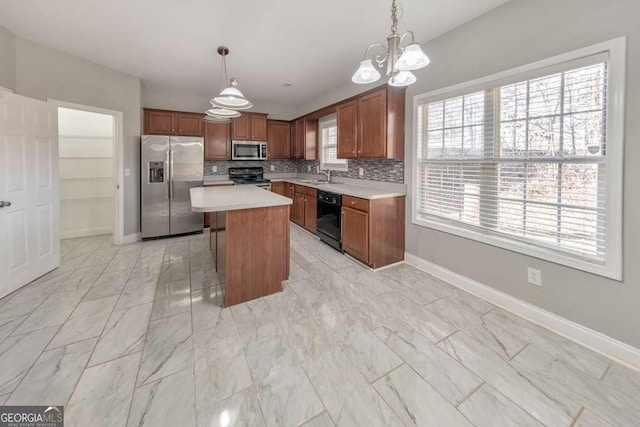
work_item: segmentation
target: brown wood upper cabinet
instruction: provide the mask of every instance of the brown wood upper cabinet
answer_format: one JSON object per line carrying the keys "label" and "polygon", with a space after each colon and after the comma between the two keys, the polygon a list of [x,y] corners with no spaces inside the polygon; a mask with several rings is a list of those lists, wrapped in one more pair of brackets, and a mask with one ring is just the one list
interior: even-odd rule
{"label": "brown wood upper cabinet", "polygon": [[267,120],[268,159],[287,159],[291,158],[291,122],[275,120]]}
{"label": "brown wood upper cabinet", "polygon": [[232,139],[235,140],[260,141],[267,141],[267,114],[242,112],[240,117],[232,119]]}
{"label": "brown wood upper cabinet", "polygon": [[291,158],[298,159],[314,160],[317,159],[317,142],[318,120],[310,117],[305,117],[295,120],[291,125]]}
{"label": "brown wood upper cabinet", "polygon": [[165,110],[149,109],[144,109],[143,133],[147,135],[168,135],[191,136],[203,136],[204,127],[202,119],[203,115],[199,113],[182,112]]}
{"label": "brown wood upper cabinet", "polygon": [[341,104],[336,107],[338,134],[338,158],[379,158],[400,159],[404,158],[404,113],[405,89],[386,86],[381,88],[375,89]]}
{"label": "brown wood upper cabinet", "polygon": [[205,123],[204,134],[204,158],[212,160],[231,160],[231,151],[230,147],[231,139],[230,124],[226,123]]}

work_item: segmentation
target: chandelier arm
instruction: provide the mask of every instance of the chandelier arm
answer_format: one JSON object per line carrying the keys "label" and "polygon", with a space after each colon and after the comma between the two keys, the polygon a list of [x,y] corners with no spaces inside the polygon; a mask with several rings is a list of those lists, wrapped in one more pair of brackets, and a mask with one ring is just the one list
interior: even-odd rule
{"label": "chandelier arm", "polygon": [[[366,49],[365,54],[365,59],[372,59],[376,61],[381,68],[382,65],[386,60],[388,56],[388,48],[384,45],[380,43],[375,43],[373,44],[372,44]],[[369,57],[369,53],[371,49],[377,47],[381,48],[384,52],[384,56],[383,54],[377,54],[375,57],[371,58]]]}
{"label": "chandelier arm", "polygon": [[[415,41],[415,37],[413,31],[409,30],[402,34],[400,38],[399,45],[402,44],[402,43],[406,36],[410,35],[411,37],[411,43],[409,44],[413,44]],[[401,49],[403,49],[402,47]]]}

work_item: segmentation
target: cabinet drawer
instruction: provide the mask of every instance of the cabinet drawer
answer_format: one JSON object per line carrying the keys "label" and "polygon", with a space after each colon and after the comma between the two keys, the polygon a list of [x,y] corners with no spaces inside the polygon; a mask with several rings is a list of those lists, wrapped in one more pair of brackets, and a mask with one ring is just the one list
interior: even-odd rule
{"label": "cabinet drawer", "polygon": [[355,209],[366,212],[369,212],[369,200],[344,195],[342,201],[342,205],[346,207],[351,207],[349,208]]}
{"label": "cabinet drawer", "polygon": [[304,193],[308,196],[315,197],[313,198],[317,197],[317,189],[310,187],[304,187]]}

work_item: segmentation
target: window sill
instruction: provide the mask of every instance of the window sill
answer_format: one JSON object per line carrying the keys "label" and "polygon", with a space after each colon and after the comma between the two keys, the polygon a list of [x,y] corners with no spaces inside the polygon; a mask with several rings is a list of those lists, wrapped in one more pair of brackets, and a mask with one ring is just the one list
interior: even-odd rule
{"label": "window sill", "polygon": [[461,237],[515,252],[579,270],[612,279],[618,281],[622,281],[622,265],[621,261],[611,263],[615,265],[602,265],[572,256],[568,254],[501,236],[488,231],[481,231],[463,227],[457,226],[433,219],[419,218],[414,211],[412,215],[412,224],[436,230]]}

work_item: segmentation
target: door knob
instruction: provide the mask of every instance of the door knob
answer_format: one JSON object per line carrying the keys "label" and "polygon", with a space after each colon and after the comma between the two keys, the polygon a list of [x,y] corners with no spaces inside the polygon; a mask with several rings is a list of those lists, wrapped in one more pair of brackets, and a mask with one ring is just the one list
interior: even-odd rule
{"label": "door knob", "polygon": [[11,202],[9,201],[0,201],[0,208],[7,207],[11,206]]}

